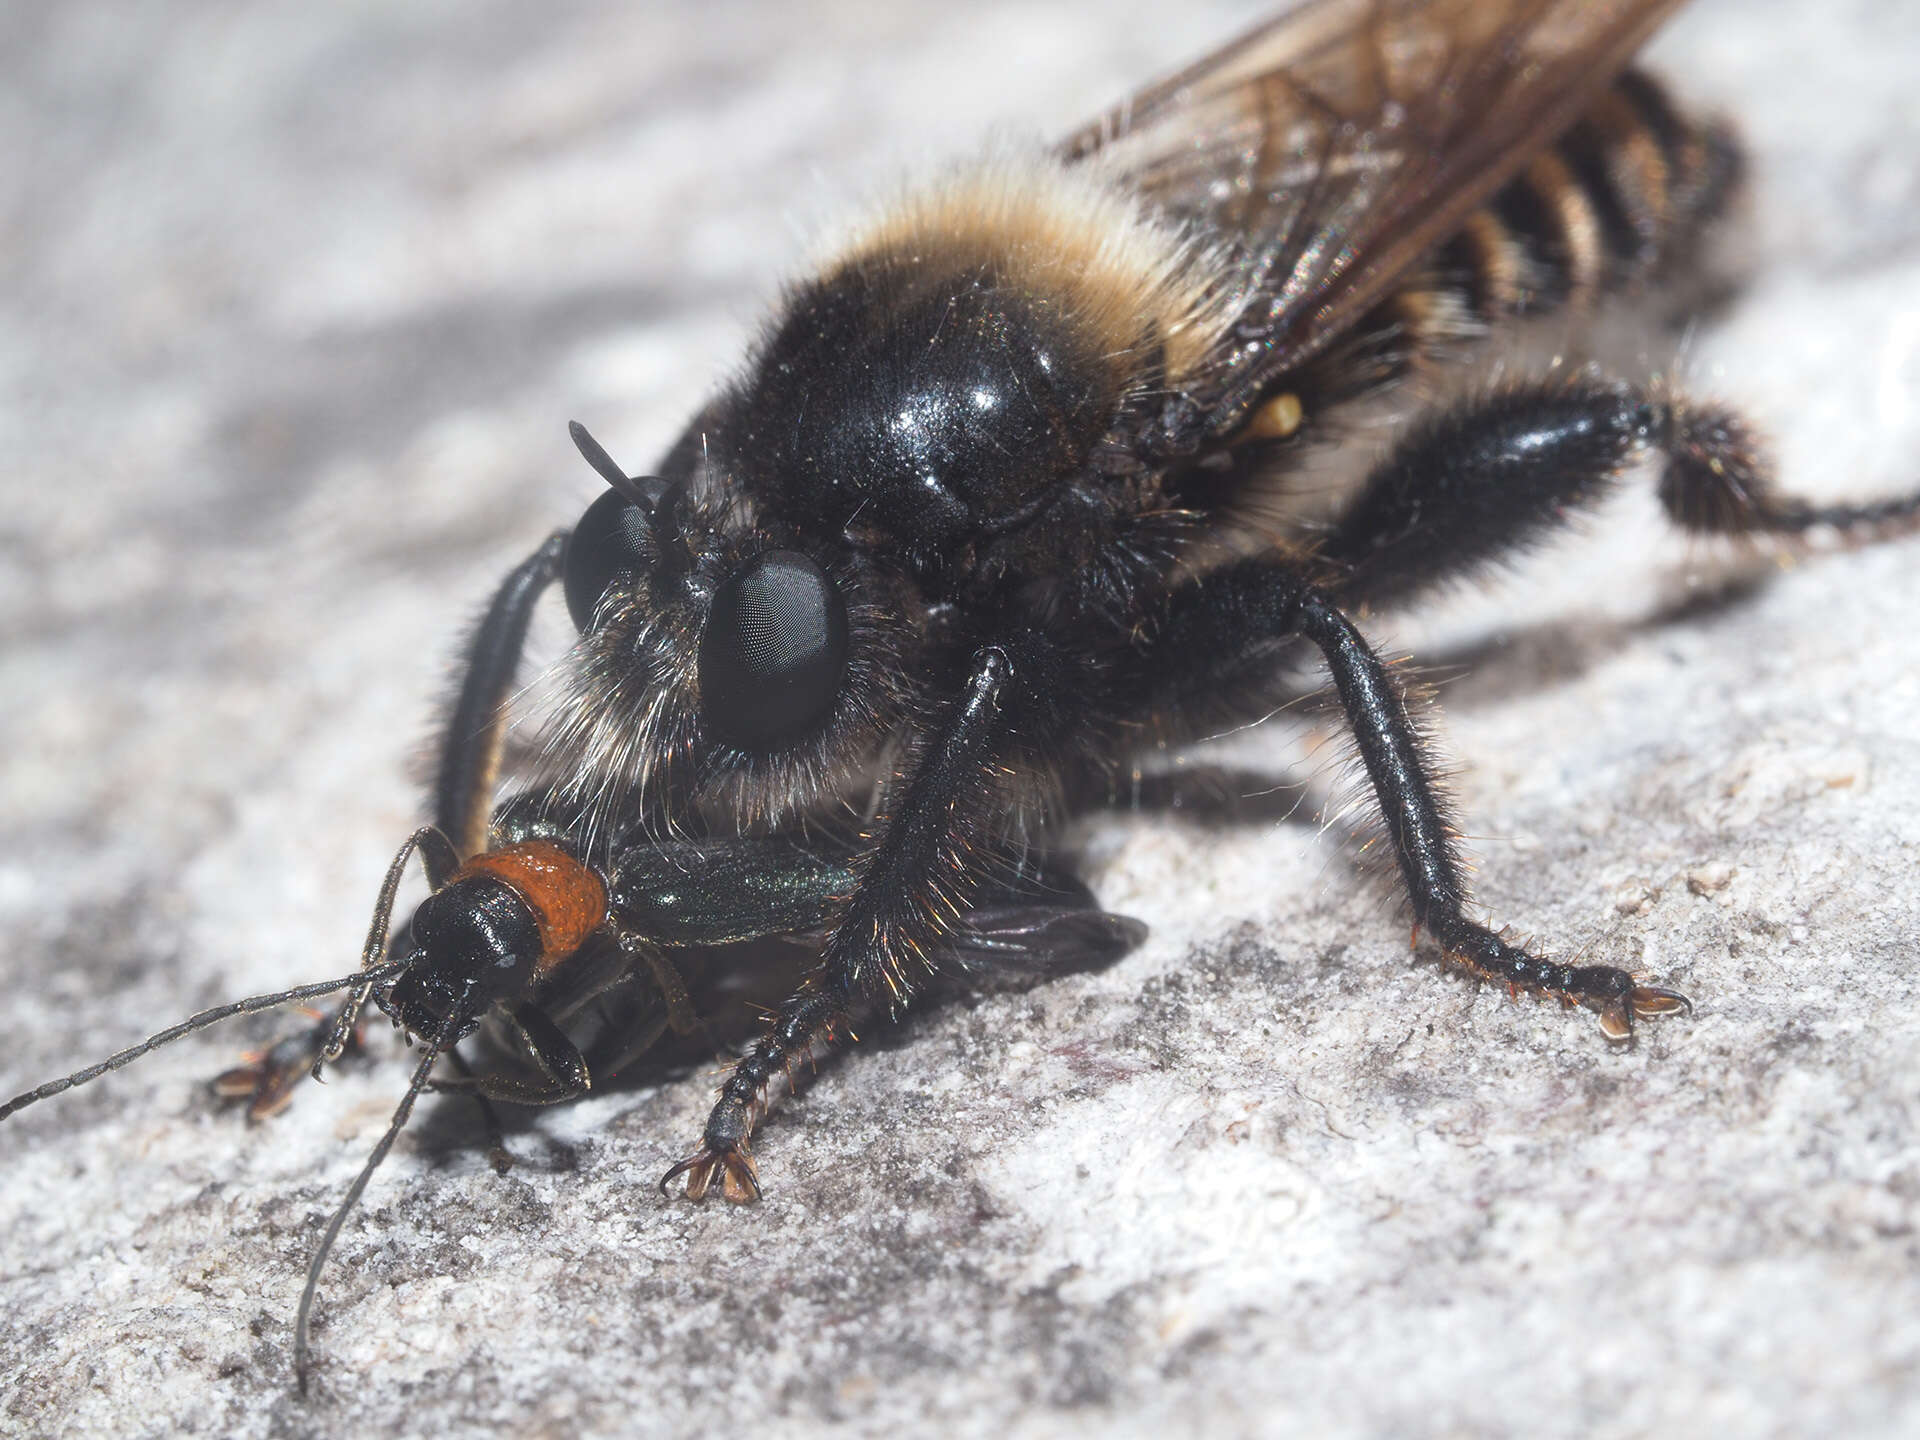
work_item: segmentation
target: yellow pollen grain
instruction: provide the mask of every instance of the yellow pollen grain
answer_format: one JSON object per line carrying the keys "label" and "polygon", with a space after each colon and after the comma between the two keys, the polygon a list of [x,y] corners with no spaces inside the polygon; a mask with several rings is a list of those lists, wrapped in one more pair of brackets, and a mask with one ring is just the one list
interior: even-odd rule
{"label": "yellow pollen grain", "polygon": [[1304,418],[1303,407],[1298,395],[1288,392],[1277,396],[1266,402],[1254,413],[1243,433],[1245,439],[1256,440],[1289,438],[1299,430]]}

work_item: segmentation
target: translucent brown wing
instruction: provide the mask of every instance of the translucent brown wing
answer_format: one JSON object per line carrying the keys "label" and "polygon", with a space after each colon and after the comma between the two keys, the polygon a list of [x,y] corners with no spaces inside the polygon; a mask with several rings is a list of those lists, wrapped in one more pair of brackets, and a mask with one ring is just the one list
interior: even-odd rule
{"label": "translucent brown wing", "polygon": [[1063,155],[1111,167],[1158,206],[1197,222],[1235,250],[1229,279],[1266,348],[1257,371],[1270,376],[1296,365],[1340,335],[1409,268],[1580,116],[1680,0],[1309,0],[1133,98],[1066,140]]}

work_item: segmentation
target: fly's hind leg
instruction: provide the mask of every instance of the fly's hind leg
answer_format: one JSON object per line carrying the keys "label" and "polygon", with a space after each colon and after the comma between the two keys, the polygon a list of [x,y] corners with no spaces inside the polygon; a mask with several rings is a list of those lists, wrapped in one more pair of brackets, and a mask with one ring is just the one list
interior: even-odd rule
{"label": "fly's hind leg", "polygon": [[1418,420],[1371,474],[1317,551],[1328,591],[1346,607],[1393,606],[1437,585],[1472,575],[1533,548],[1575,514],[1611,494],[1627,467],[1649,451],[1662,458],[1658,497],[1674,522],[1695,534],[1795,538],[1822,528],[1867,535],[1920,522],[1920,492],[1860,505],[1819,506],[1777,495],[1756,434],[1739,415],[1725,408],[1699,404],[1666,389],[1650,390],[1578,375],[1518,384],[1437,411]]}
{"label": "fly's hind leg", "polygon": [[1191,696],[1217,696],[1247,683],[1250,660],[1273,642],[1297,635],[1313,643],[1326,662],[1384,826],[1416,924],[1434,937],[1451,960],[1480,978],[1592,1008],[1610,1040],[1630,1039],[1634,1020],[1691,1008],[1683,995],[1639,983],[1629,972],[1609,966],[1571,966],[1537,955],[1469,917],[1465,871],[1428,751],[1398,680],[1332,598],[1283,563],[1245,561],[1213,573],[1177,596],[1162,626],[1122,678],[1131,701],[1162,713],[1177,712]]}
{"label": "fly's hind leg", "polygon": [[1777,492],[1763,446],[1743,416],[1724,407],[1696,404],[1674,395],[1655,396],[1650,406],[1654,442],[1667,456],[1658,492],[1662,505],[1675,522],[1693,532],[1741,537],[1778,537],[1792,540],[1826,528],[1852,538],[1871,539],[1912,530],[1920,521],[1920,490],[1862,503],[1818,504]]}

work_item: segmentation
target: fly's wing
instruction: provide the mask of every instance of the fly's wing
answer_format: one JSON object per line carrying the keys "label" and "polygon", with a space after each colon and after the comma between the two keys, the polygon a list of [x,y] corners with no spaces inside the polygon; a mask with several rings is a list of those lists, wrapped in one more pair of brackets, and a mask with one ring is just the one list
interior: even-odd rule
{"label": "fly's wing", "polygon": [[1154,204],[1231,248],[1228,276],[1245,323],[1267,348],[1259,373],[1281,374],[1328,346],[1430,249],[1576,120],[1681,0],[1309,0],[1131,99],[1065,141],[1063,157],[1106,167]]}
{"label": "fly's wing", "polygon": [[1145,940],[1148,927],[1134,918],[1105,911],[1083,883],[1060,871],[997,878],[972,897],[959,925],[943,938],[940,956],[975,989],[1022,988],[1054,976],[1100,968],[1118,960]]}

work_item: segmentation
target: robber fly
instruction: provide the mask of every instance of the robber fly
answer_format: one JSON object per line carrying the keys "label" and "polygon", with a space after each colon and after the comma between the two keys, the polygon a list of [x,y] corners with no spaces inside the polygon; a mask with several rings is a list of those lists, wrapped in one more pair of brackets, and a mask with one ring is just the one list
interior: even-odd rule
{"label": "robber fly", "polygon": [[[544,735],[544,779],[594,834],[604,816],[643,814],[662,833],[780,832],[852,801],[870,815],[820,957],[728,1075],[697,1150],[673,1168],[692,1194],[757,1195],[749,1138],[774,1079],[859,1004],[905,1005],[981,877],[1032,843],[1052,795],[1130,766],[1139,754],[1270,713],[1290,649],[1310,645],[1326,665],[1416,928],[1470,975],[1593,1010],[1611,1041],[1688,1000],[1612,966],[1565,964],[1476,920],[1435,757],[1405,687],[1353,617],[1420,597],[1525,547],[1654,454],[1666,512],[1687,530],[1725,536],[1887,528],[1920,512],[1920,497],[1824,509],[1775,496],[1754,438],[1737,414],[1584,370],[1523,375],[1414,417],[1328,514],[1323,460],[1355,406],[1396,386],[1414,393],[1514,320],[1591,310],[1609,295],[1683,272],[1738,184],[1741,156],[1728,132],[1688,117],[1631,58],[1675,3],[1621,0],[1314,0],[1260,26],[1045,150],[996,149],[900,196],[789,290],[739,374],[694,419],[651,478],[591,455],[610,488],[585,511],[555,572],[580,635]],[[505,625],[478,637],[474,664],[512,663]]]}

